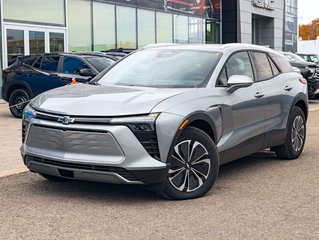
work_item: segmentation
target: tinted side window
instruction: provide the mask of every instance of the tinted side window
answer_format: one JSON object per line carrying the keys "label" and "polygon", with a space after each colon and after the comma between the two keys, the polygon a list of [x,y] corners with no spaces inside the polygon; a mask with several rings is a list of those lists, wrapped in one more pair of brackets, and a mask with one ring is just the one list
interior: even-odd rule
{"label": "tinted side window", "polygon": [[250,59],[248,53],[246,52],[239,52],[237,53],[236,53],[229,58],[226,64],[226,71],[229,79],[232,75],[243,75],[251,77],[253,80],[254,78],[254,77]]}
{"label": "tinted side window", "polygon": [[81,69],[89,68],[84,62],[77,58],[71,57],[64,57],[63,66],[63,73],[74,74],[78,74]]}
{"label": "tinted side window", "polygon": [[58,68],[59,58],[61,57],[57,56],[44,56],[42,61],[41,68],[43,70],[52,71],[56,72]]}
{"label": "tinted side window", "polygon": [[280,72],[284,72],[283,73],[287,72],[291,72],[293,71],[291,66],[288,60],[284,57],[278,55],[272,54],[270,54],[271,59],[274,61],[279,68]]}
{"label": "tinted side window", "polygon": [[252,53],[254,60],[254,61],[256,68],[257,75],[258,81],[260,81],[272,78],[273,76],[272,70],[266,54],[264,53],[258,52],[254,52]]}
{"label": "tinted side window", "polygon": [[35,63],[34,63],[33,67],[36,68],[40,68],[41,67],[42,57],[39,57]]}
{"label": "tinted side window", "polygon": [[39,56],[26,56],[25,58],[24,56],[23,62],[24,60],[24,64],[31,66],[32,66],[32,65],[38,57]]}

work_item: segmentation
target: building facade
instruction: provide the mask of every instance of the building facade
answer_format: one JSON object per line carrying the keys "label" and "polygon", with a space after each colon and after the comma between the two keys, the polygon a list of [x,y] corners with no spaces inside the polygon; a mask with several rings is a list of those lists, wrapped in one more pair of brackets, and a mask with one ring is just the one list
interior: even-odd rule
{"label": "building facade", "polygon": [[135,0],[24,0],[1,0],[1,68],[5,68],[15,60],[17,56],[47,52],[100,51],[105,51],[110,49],[123,48],[136,49],[152,43],[217,43],[240,42],[264,45],[280,50],[283,48],[284,36],[284,0]]}

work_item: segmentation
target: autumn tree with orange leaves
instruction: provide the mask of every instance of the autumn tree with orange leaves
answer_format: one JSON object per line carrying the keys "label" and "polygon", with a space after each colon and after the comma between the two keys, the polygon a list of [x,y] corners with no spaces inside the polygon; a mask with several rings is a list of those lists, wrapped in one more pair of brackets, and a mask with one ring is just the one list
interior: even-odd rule
{"label": "autumn tree with orange leaves", "polygon": [[318,18],[314,20],[309,24],[305,24],[299,25],[299,37],[301,37],[303,41],[304,40],[314,40],[318,37],[317,36],[319,37],[319,18]]}

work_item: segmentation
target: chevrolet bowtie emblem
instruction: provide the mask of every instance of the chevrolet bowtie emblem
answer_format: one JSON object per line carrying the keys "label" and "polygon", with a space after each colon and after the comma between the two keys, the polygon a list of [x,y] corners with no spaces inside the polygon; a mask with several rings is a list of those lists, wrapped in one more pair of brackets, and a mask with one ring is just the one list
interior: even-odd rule
{"label": "chevrolet bowtie emblem", "polygon": [[64,117],[60,117],[58,120],[58,122],[62,123],[63,124],[67,125],[71,123],[74,123],[75,119],[76,118],[71,118],[67,116],[62,116]]}

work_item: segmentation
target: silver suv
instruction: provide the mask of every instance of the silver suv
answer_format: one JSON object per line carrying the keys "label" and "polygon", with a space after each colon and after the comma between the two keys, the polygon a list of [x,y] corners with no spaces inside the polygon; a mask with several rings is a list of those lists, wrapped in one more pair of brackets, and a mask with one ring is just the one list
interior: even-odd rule
{"label": "silver suv", "polygon": [[220,165],[262,150],[268,148],[275,152],[281,159],[297,159],[304,149],[306,133],[306,120],[308,115],[307,82],[298,74],[292,71],[291,64],[280,54],[270,49],[258,46],[241,44],[228,44],[226,45],[153,45],[142,49],[130,55],[99,75],[88,84],[77,84],[56,89],[37,96],[24,110],[22,135],[23,139],[21,151],[25,165],[32,171],[40,174],[50,180],[74,179],[123,184],[138,184],[150,186],[163,196],[172,199],[187,199],[202,196],[211,189],[218,175]]}

